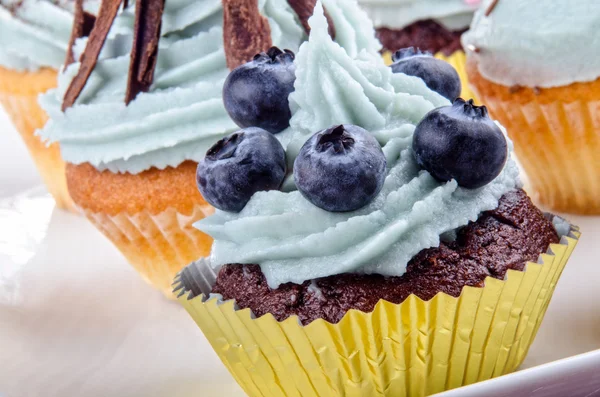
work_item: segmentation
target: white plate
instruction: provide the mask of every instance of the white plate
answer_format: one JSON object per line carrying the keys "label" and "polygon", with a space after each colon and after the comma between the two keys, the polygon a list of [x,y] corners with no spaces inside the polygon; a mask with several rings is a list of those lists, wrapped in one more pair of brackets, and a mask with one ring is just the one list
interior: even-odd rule
{"label": "white plate", "polygon": [[[127,264],[113,246],[84,219],[53,209],[51,199],[37,189],[15,198],[17,191],[38,181],[21,145],[0,116],[0,197],[8,197],[0,201],[0,397],[42,396],[175,396],[243,396],[242,392],[227,372],[200,331],[182,308],[148,287]],[[569,217],[582,228],[583,237],[560,281],[545,320],[522,368],[532,369],[451,392],[446,396],[507,396],[544,395],[547,390],[570,391],[556,396],[587,396],[600,386],[600,380],[590,374],[599,374],[600,352],[541,367],[536,366],[600,348],[600,263],[594,253],[600,240],[600,221],[596,218]],[[577,392],[569,383],[575,381],[580,388]]]}

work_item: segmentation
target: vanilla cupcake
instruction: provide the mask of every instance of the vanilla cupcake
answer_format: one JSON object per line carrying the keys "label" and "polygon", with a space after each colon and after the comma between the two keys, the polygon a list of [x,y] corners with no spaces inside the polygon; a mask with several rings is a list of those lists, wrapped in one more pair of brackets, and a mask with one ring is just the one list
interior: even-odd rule
{"label": "vanilla cupcake", "polygon": [[463,36],[463,42],[468,51],[468,72],[473,87],[494,116],[504,124],[515,144],[516,153],[529,178],[532,191],[541,204],[558,211],[600,215],[600,160],[597,155],[600,151],[600,124],[597,117],[600,112],[600,59],[596,54],[600,48],[600,38],[595,33],[600,23],[600,2],[554,0],[542,2],[527,0],[518,2],[502,1],[496,2],[486,1],[477,13],[470,30]]}
{"label": "vanilla cupcake", "polygon": [[[75,46],[76,58],[83,61],[70,64],[59,77],[58,88],[41,98],[41,102],[51,118],[40,134],[50,142],[59,142],[66,162],[68,186],[74,200],[87,216],[121,251],[146,280],[169,296],[173,277],[186,264],[209,253],[211,238],[191,226],[193,222],[212,213],[212,209],[193,186],[197,163],[213,143],[237,128],[223,105],[222,89],[229,70],[275,44],[296,52],[307,36],[303,23],[311,15],[304,13],[311,1],[247,0],[188,0],[140,3],[145,8],[120,11],[121,1],[102,1],[97,21],[88,39],[78,41]],[[337,41],[354,54],[364,49],[375,54],[380,48],[371,26],[367,25],[370,35],[360,30],[365,28],[354,21],[363,13],[354,2],[329,0],[327,7]]]}
{"label": "vanilla cupcake", "polygon": [[463,82],[463,90],[461,96],[465,98],[473,98],[472,94],[467,83],[465,68],[465,54],[461,44],[460,37],[469,27],[480,0],[359,0],[360,4],[370,16],[374,23],[377,30],[377,34],[386,52],[384,56],[389,62],[390,54],[400,49],[408,47],[416,47],[423,51],[427,51],[452,64],[460,75]]}
{"label": "vanilla cupcake", "polygon": [[[210,255],[184,269],[175,282],[179,300],[195,320],[221,359],[248,395],[304,396],[423,396],[511,372],[521,364],[542,319],[559,276],[579,236],[578,230],[559,218],[541,213],[522,190],[510,143],[501,126],[490,119],[485,107],[460,99],[452,103],[428,87],[423,80],[387,68],[379,56],[365,52],[353,57],[331,40],[322,7],[317,6],[308,43],[303,45],[295,60],[296,72],[295,91],[290,95],[291,127],[275,135],[254,126],[235,132],[213,146],[199,165],[198,186],[206,199],[217,207],[216,213],[198,222],[197,227],[215,238]],[[255,85],[262,73],[271,77],[272,70],[257,71],[260,58],[233,71],[224,90],[225,99]],[[277,91],[288,83],[285,63],[276,78],[265,79],[265,90]],[[431,79],[447,79],[451,75],[439,74]],[[413,61],[427,63],[430,59],[421,57]]]}
{"label": "vanilla cupcake", "polygon": [[[74,210],[75,208],[68,194],[65,176],[65,163],[61,158],[59,146],[55,144],[47,147],[33,133],[45,124],[47,116],[38,103],[38,95],[56,86],[57,73],[67,56],[74,17],[74,13],[86,20],[88,28],[93,21],[93,15],[84,11],[80,2],[57,1],[43,0],[0,0],[0,103],[9,115],[23,139],[49,191],[53,196],[59,208]],[[96,2],[86,1],[86,10],[93,12]]]}

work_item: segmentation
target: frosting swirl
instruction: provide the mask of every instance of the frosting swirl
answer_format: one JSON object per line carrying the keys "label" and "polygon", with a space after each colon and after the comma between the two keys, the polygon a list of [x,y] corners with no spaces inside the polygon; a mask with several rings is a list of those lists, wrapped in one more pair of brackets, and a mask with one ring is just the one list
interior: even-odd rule
{"label": "frosting swirl", "polygon": [[418,21],[432,19],[436,21],[450,30],[455,31],[466,29],[469,25],[480,0],[359,0],[360,3],[368,13],[374,22],[375,26],[397,29],[401,29]]}
{"label": "frosting swirl", "polygon": [[[59,78],[58,88],[42,97],[40,102],[52,119],[39,134],[50,142],[60,142],[63,158],[68,162],[76,164],[88,162],[100,170],[108,169],[113,172],[139,173],[152,167],[163,169],[169,166],[175,167],[186,160],[200,161],[209,147],[216,141],[237,127],[229,117],[222,102],[222,87],[228,72],[223,41],[223,8],[220,0],[173,0],[166,3],[154,82],[150,92],[141,94],[127,106],[123,102],[128,70],[134,12],[130,9],[119,15],[94,71],[75,106],[63,113],[60,109],[64,94],[81,65],[75,62]],[[287,1],[261,0],[259,4],[260,12],[268,19],[274,44],[296,51],[306,36],[300,22]],[[380,48],[373,34],[367,39],[362,30],[364,25],[354,23],[360,12],[355,2],[344,0],[327,0],[341,42],[353,53],[367,47],[373,54]],[[85,42],[81,39],[74,48],[81,53]]]}
{"label": "frosting swirl", "polygon": [[[600,3],[593,1],[550,0],[544,1],[525,0],[517,2],[504,1],[498,2],[489,16],[484,15],[491,4],[491,0],[486,0],[476,14],[469,31],[464,34],[462,39],[464,48],[469,50],[468,55],[476,60],[480,73],[486,78],[496,83],[508,86],[516,85],[547,88],[567,85],[577,82],[587,82],[596,80],[600,75],[600,58],[597,51],[600,47],[600,36],[596,33],[600,27]],[[481,51],[475,52],[475,47]]]}
{"label": "frosting swirl", "polygon": [[[60,2],[48,0],[0,0],[0,66],[21,71],[34,71],[42,67],[47,67],[59,69],[65,58],[68,46],[73,20],[73,5],[67,2]],[[97,2],[89,1],[85,3],[87,10],[93,12],[97,6]]]}
{"label": "frosting swirl", "polygon": [[310,20],[312,31],[309,41],[302,46],[297,58],[297,73],[296,90],[290,97],[293,113],[291,124],[291,142],[288,148],[288,157],[294,158],[297,150],[313,133],[336,124],[353,123],[371,131],[383,147],[388,166],[388,173],[381,193],[368,205],[360,210],[343,213],[328,212],[314,206],[297,191],[285,192],[274,191],[257,193],[239,214],[218,211],[195,225],[215,238],[210,260],[216,266],[233,263],[260,264],[271,288],[287,282],[301,283],[311,279],[349,272],[377,273],[389,276],[399,276],[403,274],[410,259],[423,249],[438,246],[442,234],[456,229],[476,220],[481,212],[496,208],[502,195],[518,187],[518,167],[510,158],[503,171],[493,182],[481,189],[471,190],[458,187],[456,181],[442,183],[434,179],[428,172],[420,170],[412,155],[412,135],[418,122],[433,108],[450,104],[447,100],[427,88],[421,79],[401,74],[393,74],[380,58],[363,50],[355,60],[328,36],[326,20],[321,9]]}

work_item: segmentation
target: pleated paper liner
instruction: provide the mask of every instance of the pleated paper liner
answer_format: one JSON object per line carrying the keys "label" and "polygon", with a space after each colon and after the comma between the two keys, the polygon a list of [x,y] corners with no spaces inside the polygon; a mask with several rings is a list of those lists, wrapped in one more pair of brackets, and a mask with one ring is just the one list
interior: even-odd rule
{"label": "pleated paper liner", "polygon": [[146,211],[139,212],[134,214],[122,213],[111,215],[104,213],[95,213],[84,209],[85,216],[116,246],[145,281],[161,291],[167,297],[173,300],[172,287],[172,280],[183,267],[200,256],[208,255],[212,244],[212,238],[193,227],[195,222],[213,213],[215,208],[206,203],[196,205],[190,214],[182,214],[174,208],[169,208],[157,214]]}
{"label": "pleated paper liner", "polygon": [[217,275],[204,260],[189,265],[178,276],[174,284],[178,299],[201,329],[227,368],[249,396],[424,396],[506,374],[516,370],[525,357],[546,311],[558,279],[581,234],[574,225],[567,236],[563,236],[560,243],[551,245],[547,253],[540,255],[538,263],[528,263],[524,271],[509,270],[505,281],[487,277],[483,288],[465,287],[459,299],[439,292],[431,301],[424,301],[413,295],[401,304],[380,301],[371,314],[352,310],[336,325],[319,319],[303,327],[295,316],[279,323],[271,314],[256,318],[249,309],[239,310],[234,301],[222,301],[221,295],[209,295]]}
{"label": "pleated paper liner", "polygon": [[572,84],[568,86],[548,89],[536,89],[521,87],[510,88],[487,81],[478,73],[476,65],[469,65],[468,69],[472,84],[482,102],[488,107],[490,115],[506,127],[509,135],[513,141],[517,156],[529,178],[533,197],[546,207],[555,211],[585,214],[600,214],[600,78],[594,82]]}
{"label": "pleated paper liner", "polygon": [[75,212],[76,209],[68,193],[65,174],[65,164],[61,157],[59,145],[55,144],[48,147],[34,134],[36,130],[42,128],[47,120],[47,116],[38,103],[38,95],[56,86],[57,80],[57,71],[50,69],[45,69],[35,72],[21,72],[13,71],[0,67],[0,103],[8,114],[25,143],[48,190],[55,199],[57,207]]}
{"label": "pleated paper liner", "polygon": [[[466,70],[466,55],[464,51],[456,51],[448,57],[441,52],[434,55],[436,58],[441,59],[451,64],[455,68],[459,75],[462,84],[462,88],[461,97],[465,99],[475,99],[475,102],[479,103],[475,95],[470,86]],[[387,65],[391,65],[392,61],[392,52],[385,52],[383,55],[385,61]]]}

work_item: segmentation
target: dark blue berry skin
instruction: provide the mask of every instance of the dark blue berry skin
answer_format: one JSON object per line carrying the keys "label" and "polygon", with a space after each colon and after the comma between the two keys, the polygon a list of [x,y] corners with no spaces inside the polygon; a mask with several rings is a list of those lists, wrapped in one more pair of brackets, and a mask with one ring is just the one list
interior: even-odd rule
{"label": "dark blue berry skin", "polygon": [[506,138],[500,129],[489,117],[485,106],[475,106],[472,99],[467,102],[459,98],[452,105],[435,109],[428,113],[416,128],[413,139],[413,149],[417,163],[424,169],[431,173],[435,178],[442,181],[457,180],[459,186],[470,189],[480,188],[490,183],[500,174],[506,163],[508,155],[508,150]]}
{"label": "dark blue berry skin", "polygon": [[317,133],[310,138],[304,145],[294,163],[294,178],[297,187],[304,197],[318,207],[331,212],[343,212],[357,210],[369,204],[381,190],[386,176],[386,159],[378,142],[369,132],[357,126],[351,125],[339,125]]}
{"label": "dark blue berry skin", "polygon": [[226,80],[223,90],[224,105],[233,121],[242,128],[253,127],[258,127],[275,134],[285,130],[289,125],[291,114],[288,98],[290,93],[294,91],[295,74],[294,53],[288,50],[282,51],[273,46],[268,52],[256,55],[252,61],[241,66],[232,71]]}
{"label": "dark blue berry skin", "polygon": [[423,52],[412,47],[397,51],[393,56],[393,63],[391,66],[393,73],[400,73],[421,78],[430,89],[438,93],[451,101],[459,97],[462,87],[459,75],[452,65],[442,60],[433,57],[431,53]]}
{"label": "dark blue berry skin", "polygon": [[275,190],[280,188],[286,174],[286,162],[284,149],[277,139],[267,131],[257,128],[248,128],[234,133],[222,139],[209,149],[204,159],[199,163],[197,171],[197,182],[199,190],[207,202],[219,209],[230,212],[240,212],[248,202],[254,193],[261,191]]}

